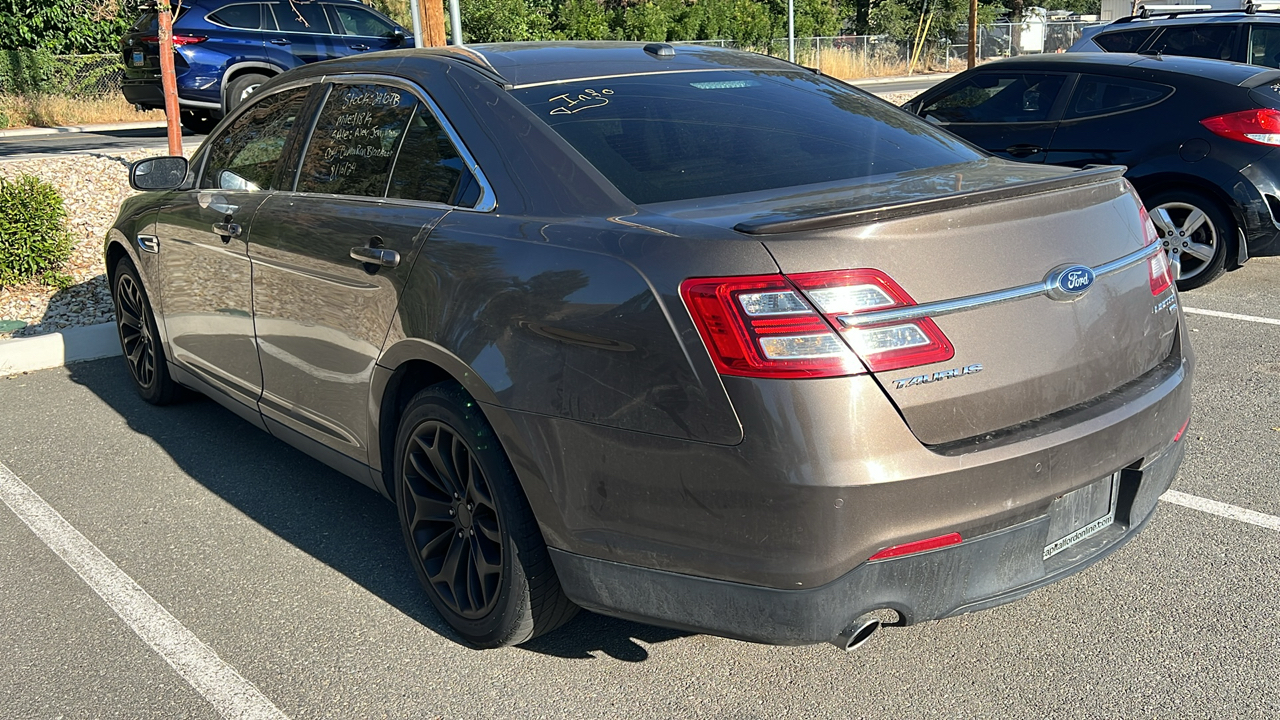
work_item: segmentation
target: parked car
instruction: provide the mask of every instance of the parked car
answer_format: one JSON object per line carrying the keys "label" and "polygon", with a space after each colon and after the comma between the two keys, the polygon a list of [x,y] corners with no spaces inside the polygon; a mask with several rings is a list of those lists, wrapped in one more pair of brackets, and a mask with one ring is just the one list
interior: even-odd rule
{"label": "parked car", "polygon": [[1026,57],[984,64],[939,84],[906,104],[907,109],[997,155],[1028,162],[1083,167],[1092,164],[1126,165],[1126,176],[1137,189],[1162,236],[1162,245],[1182,264],[1178,287],[1184,290],[1202,286],[1253,256],[1280,252],[1280,94],[1280,72],[1267,68],[1195,58],[1142,56],[1131,54],[1059,54]]}
{"label": "parked car", "polygon": [[[267,0],[247,3],[239,0],[185,0],[178,8],[174,23],[175,66],[182,124],[194,133],[207,134],[225,114],[234,109],[267,79],[303,64],[379,50],[413,47],[413,40],[396,22],[356,0]],[[144,108],[163,108],[157,15],[152,4],[121,39],[125,76],[121,85],[126,100]]]}
{"label": "parked car", "polygon": [[1068,52],[1114,52],[1201,57],[1207,59],[1224,60],[1280,68],[1280,14],[1275,10],[1261,10],[1253,6],[1244,10],[1193,9],[1152,12],[1145,9],[1137,15],[1121,18],[1108,24],[1086,28],[1078,41],[1069,48]]}
{"label": "parked car", "polygon": [[1194,363],[1168,265],[1154,229],[1119,167],[1067,170],[999,160],[869,94],[781,60],[722,48],[630,43],[532,43],[389,52],[304,66],[265,83],[192,156],[146,160],[132,167],[132,185],[147,192],[125,201],[105,247],[126,361],[143,399],[163,405],[191,387],[396,502],[411,562],[436,609],[465,640],[484,647],[519,643],[562,624],[577,608],[763,643],[862,642],[886,616],[910,625],[1004,603],[1081,569],[1128,541],[1149,517],[1182,461]]}

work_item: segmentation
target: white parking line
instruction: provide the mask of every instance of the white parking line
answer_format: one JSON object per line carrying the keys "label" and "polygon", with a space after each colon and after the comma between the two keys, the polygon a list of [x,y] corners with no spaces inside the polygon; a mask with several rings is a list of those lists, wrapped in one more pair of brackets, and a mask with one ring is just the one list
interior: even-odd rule
{"label": "white parking line", "polygon": [[1175,491],[1171,489],[1161,496],[1161,500],[1204,512],[1259,526],[1273,530],[1280,531],[1280,517],[1265,514],[1228,504]]}
{"label": "white parking line", "polygon": [[1216,311],[1194,308],[1183,306],[1184,313],[1195,314],[1230,319],[1265,324],[1276,325],[1280,326],[1280,319],[1269,318]]}
{"label": "white parking line", "polygon": [[288,719],[271,701],[183,625],[9,469],[0,462],[0,498],[42,541],[59,556],[117,613],[122,620],[225,718],[249,719]]}

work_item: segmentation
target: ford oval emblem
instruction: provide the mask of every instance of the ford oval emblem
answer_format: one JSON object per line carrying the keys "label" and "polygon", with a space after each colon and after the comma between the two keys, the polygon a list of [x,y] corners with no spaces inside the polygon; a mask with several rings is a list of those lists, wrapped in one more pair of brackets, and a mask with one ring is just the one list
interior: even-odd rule
{"label": "ford oval emblem", "polygon": [[1095,279],[1095,275],[1092,269],[1081,265],[1073,265],[1060,268],[1051,273],[1046,283],[1049,296],[1056,300],[1073,300],[1084,294],[1092,285]]}

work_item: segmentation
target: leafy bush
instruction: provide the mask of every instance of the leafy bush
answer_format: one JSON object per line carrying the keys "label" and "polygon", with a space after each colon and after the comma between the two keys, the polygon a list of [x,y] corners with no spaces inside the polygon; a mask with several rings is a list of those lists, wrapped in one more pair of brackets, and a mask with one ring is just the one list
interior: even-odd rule
{"label": "leafy bush", "polygon": [[72,239],[64,224],[66,214],[60,193],[54,186],[30,175],[23,175],[11,182],[0,177],[0,285],[17,284],[37,279],[51,285],[66,287],[72,279],[60,270],[70,255]]}

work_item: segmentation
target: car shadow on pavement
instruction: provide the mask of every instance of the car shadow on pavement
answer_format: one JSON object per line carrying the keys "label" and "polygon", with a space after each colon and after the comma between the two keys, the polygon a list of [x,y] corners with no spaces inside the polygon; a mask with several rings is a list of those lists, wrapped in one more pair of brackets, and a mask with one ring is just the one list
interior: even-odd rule
{"label": "car shadow on pavement", "polygon": [[[437,614],[417,582],[406,556],[394,505],[370,489],[307,456],[249,424],[211,400],[193,393],[191,398],[168,407],[154,407],[141,400],[120,357],[68,365],[71,380],[91,390],[128,422],[129,428],[154,440],[189,476],[271,532],[339,572],[421,624],[457,643],[461,640]],[[646,646],[690,634],[583,612],[563,628],[521,646],[523,650],[565,658],[592,659],[601,653],[622,662],[641,662],[650,656]]]}

